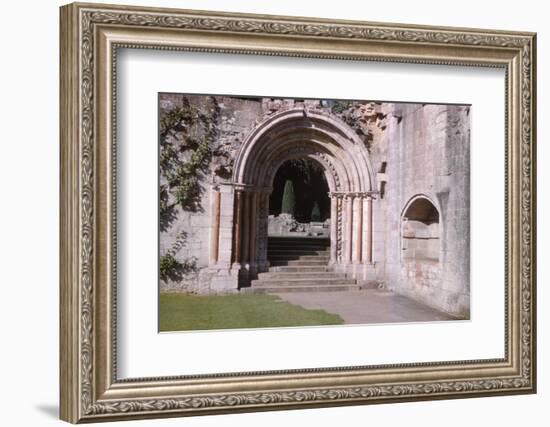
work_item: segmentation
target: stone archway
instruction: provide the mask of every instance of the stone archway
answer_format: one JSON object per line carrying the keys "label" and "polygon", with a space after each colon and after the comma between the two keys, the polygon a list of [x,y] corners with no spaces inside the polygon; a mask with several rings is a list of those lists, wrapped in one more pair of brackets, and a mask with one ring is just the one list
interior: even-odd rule
{"label": "stone archway", "polygon": [[253,129],[242,144],[234,162],[232,182],[214,188],[212,211],[211,265],[229,267],[229,277],[237,281],[237,287],[242,287],[259,272],[266,271],[269,267],[267,256],[267,228],[269,196],[276,171],[284,162],[292,159],[307,158],[317,162],[324,169],[331,197],[330,264],[336,271],[343,272],[359,280],[367,280],[372,270],[372,202],[377,193],[373,190],[376,186],[367,148],[354,130],[337,117],[324,111],[304,108],[288,110],[274,114]]}

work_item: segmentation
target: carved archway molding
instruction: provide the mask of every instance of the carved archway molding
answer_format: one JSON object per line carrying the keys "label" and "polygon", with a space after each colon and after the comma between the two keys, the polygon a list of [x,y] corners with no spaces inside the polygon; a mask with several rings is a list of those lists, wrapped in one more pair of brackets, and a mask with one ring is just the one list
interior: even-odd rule
{"label": "carved archway molding", "polygon": [[354,130],[336,116],[320,110],[296,109],[291,109],[273,115],[262,122],[246,137],[236,158],[233,170],[233,183],[238,184],[255,184],[262,181],[262,172],[265,171],[266,160],[282,150],[295,146],[300,140],[302,146],[311,146],[318,152],[332,158],[348,176],[349,186],[347,191],[371,191],[374,187],[374,176],[367,148]]}
{"label": "carved archway molding", "polygon": [[[267,226],[269,207],[269,197],[277,170],[287,160],[305,158],[315,161],[324,169],[329,187],[331,203],[331,238],[330,264],[335,270],[344,272],[355,278],[366,280],[372,270],[372,201],[377,193],[373,190],[376,186],[367,148],[359,136],[345,123],[334,115],[320,110],[292,109],[272,115],[253,129],[244,141],[235,160],[231,185],[233,193],[232,203],[217,203],[212,207],[222,209],[221,217],[232,215],[231,241],[219,242],[216,248],[225,248],[225,263],[229,262],[231,272],[238,282],[239,287],[245,286],[256,274],[269,268],[267,256]],[[213,230],[214,235],[227,240],[228,234]],[[212,263],[219,263],[219,257],[212,256]],[[213,211],[214,217],[220,217],[220,212]],[[227,259],[228,246],[232,255]]]}

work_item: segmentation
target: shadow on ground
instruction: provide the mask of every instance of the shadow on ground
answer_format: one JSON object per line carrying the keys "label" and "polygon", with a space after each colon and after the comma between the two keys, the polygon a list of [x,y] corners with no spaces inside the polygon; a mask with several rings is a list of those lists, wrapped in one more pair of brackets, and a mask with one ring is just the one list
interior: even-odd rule
{"label": "shadow on ground", "polygon": [[59,417],[59,409],[58,405],[52,404],[39,404],[34,407],[38,410],[38,411],[46,415],[51,418],[58,419]]}

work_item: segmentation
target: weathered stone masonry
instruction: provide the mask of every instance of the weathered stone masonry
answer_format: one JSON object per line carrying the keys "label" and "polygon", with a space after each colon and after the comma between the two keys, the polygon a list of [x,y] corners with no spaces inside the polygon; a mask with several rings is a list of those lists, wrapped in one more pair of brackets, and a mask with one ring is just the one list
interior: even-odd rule
{"label": "weathered stone masonry", "polygon": [[269,200],[273,179],[278,168],[287,160],[305,158],[315,161],[324,168],[331,198],[330,263],[333,269],[366,284],[375,281],[387,288],[453,314],[465,316],[469,313],[469,107],[465,106],[307,100],[193,96],[162,94],[160,98],[161,117],[184,102],[199,109],[215,104],[217,135],[210,148],[212,155],[208,168],[200,174],[201,199],[199,209],[188,211],[176,205],[171,195],[174,213],[170,227],[160,233],[160,255],[171,252],[178,261],[189,263],[190,258],[194,267],[176,280],[162,280],[160,289],[201,293],[214,292],[235,292],[268,268],[267,243]]}

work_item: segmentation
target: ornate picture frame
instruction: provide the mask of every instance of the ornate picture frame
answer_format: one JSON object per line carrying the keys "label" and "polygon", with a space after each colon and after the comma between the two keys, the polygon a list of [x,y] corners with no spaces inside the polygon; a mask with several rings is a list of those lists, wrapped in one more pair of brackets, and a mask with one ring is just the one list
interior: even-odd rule
{"label": "ornate picture frame", "polygon": [[[71,423],[299,408],[530,393],[536,392],[536,145],[535,111],[536,77],[536,35],[532,33],[361,22],[77,3],[61,7],[61,28],[60,133],[61,137],[60,274],[60,418]],[[321,368],[164,377],[121,379],[117,378],[117,299],[116,276],[117,261],[116,206],[116,61],[119,48],[275,56],[457,66],[497,67],[505,70],[505,177],[505,255],[504,358],[494,359]]]}

